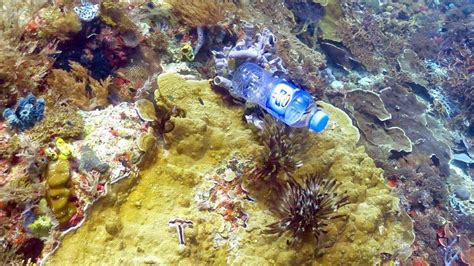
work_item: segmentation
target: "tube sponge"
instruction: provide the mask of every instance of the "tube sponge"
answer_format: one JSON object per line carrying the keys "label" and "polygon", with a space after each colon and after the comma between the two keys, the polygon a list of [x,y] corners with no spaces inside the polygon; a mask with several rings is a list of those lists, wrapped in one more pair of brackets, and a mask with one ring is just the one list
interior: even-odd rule
{"label": "tube sponge", "polygon": [[19,100],[15,110],[8,108],[4,109],[3,116],[7,121],[12,128],[17,128],[21,131],[23,131],[34,126],[34,124],[42,120],[44,115],[45,103],[44,98],[36,98],[34,95],[30,94],[29,95]]}

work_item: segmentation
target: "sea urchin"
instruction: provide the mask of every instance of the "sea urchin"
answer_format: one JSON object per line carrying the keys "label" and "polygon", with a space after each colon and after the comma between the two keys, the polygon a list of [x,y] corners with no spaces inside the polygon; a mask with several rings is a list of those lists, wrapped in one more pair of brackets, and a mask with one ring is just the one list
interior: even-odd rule
{"label": "sea urchin", "polygon": [[263,130],[260,137],[264,148],[257,160],[258,162],[256,167],[250,172],[250,176],[255,180],[260,180],[275,181],[282,173],[286,176],[291,176],[292,173],[303,164],[299,157],[299,155],[303,153],[306,146],[307,136],[304,135],[306,131],[298,131],[298,130],[285,125],[279,122],[274,118],[268,115],[264,117]]}
{"label": "sea urchin", "polygon": [[273,211],[280,217],[279,221],[269,225],[266,233],[274,234],[278,232],[279,236],[286,232],[290,232],[295,240],[290,244],[295,244],[300,242],[307,237],[314,237],[317,242],[321,234],[326,233],[325,228],[331,220],[345,217],[345,215],[336,214],[337,209],[349,203],[348,197],[345,193],[339,194],[336,191],[340,184],[333,179],[329,180],[324,178],[322,174],[314,174],[306,177],[302,186],[292,178],[287,181],[286,184],[281,186],[278,193],[279,197],[271,206]]}

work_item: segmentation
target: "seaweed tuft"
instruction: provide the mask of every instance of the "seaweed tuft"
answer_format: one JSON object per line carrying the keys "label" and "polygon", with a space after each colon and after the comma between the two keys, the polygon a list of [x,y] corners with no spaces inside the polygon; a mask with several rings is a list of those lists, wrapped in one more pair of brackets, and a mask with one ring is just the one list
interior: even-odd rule
{"label": "seaweed tuft", "polygon": [[205,1],[201,0],[197,1],[173,0],[167,0],[172,7],[173,14],[185,24],[191,27],[199,27],[216,25],[222,21],[226,18],[226,13],[236,9],[235,3],[229,3],[222,1],[218,1],[214,0],[210,1]]}

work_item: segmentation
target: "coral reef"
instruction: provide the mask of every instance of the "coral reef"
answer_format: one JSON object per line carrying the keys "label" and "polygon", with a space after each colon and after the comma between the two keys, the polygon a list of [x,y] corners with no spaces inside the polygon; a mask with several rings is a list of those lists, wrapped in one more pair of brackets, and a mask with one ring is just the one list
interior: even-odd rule
{"label": "coral reef", "polygon": [[[17,40],[10,40],[5,38],[1,38],[0,48],[0,70],[0,89],[2,106],[8,106],[13,104],[18,96],[23,96],[32,93],[37,95],[39,83],[42,81],[51,67],[54,60],[49,56],[55,53],[55,44],[42,48],[38,47],[38,43],[29,41],[25,42]],[[40,48],[39,52],[31,52],[38,51]]]}
{"label": "coral reef", "polygon": [[42,44],[37,40],[29,38],[24,38],[25,29],[29,21],[34,15],[39,10],[43,7],[46,1],[27,1],[19,2],[7,0],[0,3],[0,8],[2,11],[0,17],[0,99],[1,112],[6,107],[13,105],[19,96],[25,96],[30,93],[38,96],[39,86],[47,73],[54,63],[54,58],[50,57],[56,52],[56,42],[50,42],[46,44]]}
{"label": "coral reef", "polygon": [[[141,119],[145,121],[150,122],[152,127],[160,134],[165,142],[164,134],[170,132],[174,129],[175,125],[173,121],[170,121],[171,117],[186,117],[186,112],[166,98],[160,92],[159,88],[154,91],[154,97],[155,103],[152,102],[146,99],[141,99],[135,102],[135,107]],[[167,79],[159,76],[157,80],[158,87],[168,86],[170,85],[166,83],[171,81]],[[151,138],[145,138],[149,140]],[[140,144],[143,141],[139,141]],[[175,82],[174,80],[170,82]]]}
{"label": "coral reef", "polygon": [[236,230],[240,227],[247,228],[249,217],[245,210],[248,202],[254,202],[255,200],[251,198],[249,192],[244,187],[244,180],[243,175],[245,170],[250,162],[242,160],[237,154],[229,160],[221,164],[222,165],[206,175],[205,180],[198,189],[195,198],[197,204],[200,210],[206,210],[218,212],[226,222],[231,225],[232,230]]}
{"label": "coral reef", "polygon": [[41,183],[36,183],[28,182],[27,178],[23,175],[17,175],[15,180],[10,181],[7,185],[2,184],[2,188],[0,191],[0,202],[14,202],[21,205],[25,205],[32,202],[36,200],[40,197],[44,195],[46,187]]}
{"label": "coral reef", "polygon": [[[363,134],[362,142],[371,156],[376,161],[377,165],[385,169],[385,175],[389,185],[395,189],[400,195],[402,203],[409,212],[415,223],[416,239],[414,246],[415,254],[420,257],[426,258],[426,254],[433,254],[431,261],[439,262],[441,258],[437,253],[437,242],[432,237],[436,230],[450,216],[445,208],[440,208],[436,206],[443,206],[448,199],[447,185],[443,180],[450,175],[450,154],[446,139],[439,122],[428,115],[427,105],[414,95],[410,89],[393,83],[392,86],[383,88],[376,93],[370,92],[358,92],[357,94],[376,97],[370,101],[368,96],[364,102],[370,102],[373,107],[365,109],[366,104],[353,109],[352,102],[364,103],[358,100],[353,101],[355,95],[348,92],[343,101],[347,101],[346,107]],[[379,138],[377,146],[372,143],[376,125],[386,128],[397,127],[404,132],[403,137],[409,142],[395,141],[389,138]],[[406,152],[401,149],[397,151],[379,147],[387,144],[387,146],[399,145],[406,142]],[[367,124],[360,124],[360,121],[367,121]],[[362,113],[371,114],[368,116],[361,115]],[[384,128],[381,132],[387,132]],[[436,136],[434,132],[439,132]]]}
{"label": "coral reef", "polygon": [[356,122],[357,127],[361,130],[368,142],[380,148],[381,147],[389,151],[404,152],[412,152],[412,143],[403,130],[399,127],[388,127],[385,122],[390,120],[392,116],[385,108],[385,106],[380,96],[370,91],[358,90],[348,91],[345,97],[345,107],[353,117]]}
{"label": "coral reef", "polygon": [[[257,1],[110,0],[52,1],[38,0],[0,1],[0,111],[4,114],[0,127],[0,262],[7,264],[166,264],[302,264],[458,265],[473,264],[474,170],[473,46],[474,4],[468,0],[391,1],[289,0]],[[286,127],[264,116],[261,110],[232,97],[231,81],[234,69],[247,60],[258,64],[278,77],[292,82],[327,103],[318,103],[332,118],[324,134],[315,135]]]}
{"label": "coral reef", "polygon": [[[107,181],[113,183],[117,182],[122,179],[131,176],[136,170],[135,164],[141,159],[140,151],[136,144],[136,140],[147,127],[142,128],[142,123],[135,109],[133,104],[126,103],[122,103],[116,106],[109,106],[102,110],[97,110],[90,112],[81,110],[80,114],[85,123],[84,126],[85,131],[83,139],[72,143],[74,149],[80,153],[76,154],[81,162],[84,155],[84,162],[79,166],[82,171],[91,174],[95,171],[99,171],[99,176],[103,174],[107,173]],[[105,164],[109,164],[107,168]]]}
{"label": "coral reef", "polygon": [[[159,151],[156,162],[143,172],[140,182],[128,196],[118,195],[97,203],[95,211],[75,234],[66,236],[60,249],[46,262],[53,265],[61,263],[67,256],[71,262],[88,263],[92,257],[99,258],[102,262],[113,263],[120,261],[124,263],[242,263],[251,261],[259,263],[271,262],[278,263],[328,263],[352,261],[356,263],[379,262],[381,253],[388,253],[402,260],[411,254],[409,247],[413,239],[411,221],[398,206],[398,201],[384,184],[381,176],[382,172],[364,152],[362,147],[355,148],[359,137],[358,130],[350,125],[351,121],[343,112],[326,104],[322,106],[331,116],[336,126],[320,136],[310,135],[311,149],[304,153],[306,163],[297,172],[308,173],[330,168],[327,176],[341,183],[341,191],[348,190],[351,202],[337,212],[349,217],[344,231],[336,229],[344,227],[338,222],[328,225],[327,234],[319,239],[323,244],[315,258],[314,247],[308,243],[297,249],[287,246],[285,237],[262,236],[264,225],[274,222],[277,218],[267,211],[265,200],[268,191],[248,191],[248,196],[257,201],[223,197],[218,202],[229,204],[240,202],[240,207],[226,208],[223,216],[221,208],[200,209],[197,205],[213,201],[193,199],[203,197],[210,200],[212,191],[218,190],[224,192],[227,186],[215,186],[213,176],[237,181],[247,166],[241,164],[257,154],[261,148],[251,130],[242,122],[243,108],[225,105],[218,94],[212,90],[208,81],[189,81],[175,74],[163,74],[169,82],[159,87],[163,94],[173,97],[173,101],[187,111],[186,117],[174,117],[175,129],[169,133],[169,149]],[[193,222],[193,227],[185,229],[186,246],[180,247],[176,235],[176,229],[167,224],[176,217]],[[109,216],[120,216],[124,228],[112,238],[103,225]],[[239,218],[239,209],[249,216],[245,227],[236,227],[224,219]],[[104,241],[120,249],[109,249],[109,256],[101,256],[105,250]],[[88,257],[73,255],[72,250],[87,252]],[[219,163],[226,160],[223,171]],[[203,105],[199,104],[198,97],[202,99]],[[148,234],[152,227],[154,234]],[[163,236],[158,240],[155,235]]]}
{"label": "coral reef", "polygon": [[[373,29],[365,29],[365,25],[373,27],[380,27],[380,24],[370,23],[362,25],[356,21],[350,18],[346,18],[340,23],[345,24],[340,27],[341,31],[340,36],[341,34],[342,43],[351,51],[352,55],[370,71],[376,71],[384,66],[384,57],[377,51],[379,43],[376,42],[376,38],[374,32],[379,33],[380,29],[377,28]],[[385,41],[386,37],[382,35]]]}

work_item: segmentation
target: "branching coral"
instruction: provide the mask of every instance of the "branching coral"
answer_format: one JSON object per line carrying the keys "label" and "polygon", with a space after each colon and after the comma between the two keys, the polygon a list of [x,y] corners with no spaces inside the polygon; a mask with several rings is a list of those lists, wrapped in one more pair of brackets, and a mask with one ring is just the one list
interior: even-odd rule
{"label": "branching coral", "polygon": [[52,90],[49,92],[53,94],[49,96],[63,102],[70,102],[74,105],[84,110],[91,110],[100,107],[104,107],[108,104],[107,97],[109,88],[112,82],[111,77],[108,77],[104,80],[99,81],[91,77],[88,70],[78,63],[70,61],[71,73],[61,69],[53,69],[50,75],[48,75],[47,81],[49,86]]}
{"label": "branching coral", "polygon": [[55,53],[56,46],[54,43],[44,48],[39,47],[37,42],[28,41],[24,42],[17,40],[4,39],[0,32],[0,106],[4,106],[11,105],[17,97],[25,95],[29,92],[38,93],[38,86],[52,66],[54,60],[49,56]]}
{"label": "branching coral", "polygon": [[337,209],[349,203],[348,201],[349,197],[344,193],[340,194],[337,191],[340,184],[333,180],[328,180],[321,174],[313,174],[304,179],[303,185],[300,185],[295,179],[290,179],[285,185],[281,187],[278,193],[279,197],[277,201],[272,203],[272,209],[281,219],[277,222],[270,224],[267,233],[277,233],[281,235],[286,232],[290,232],[295,240],[291,244],[296,244],[312,236],[317,242],[321,234],[326,233],[325,228],[331,221],[345,217],[342,215],[337,215]]}
{"label": "branching coral", "polygon": [[364,17],[346,17],[341,23],[339,29],[342,41],[345,46],[349,48],[355,58],[365,66],[368,70],[373,71],[378,70],[383,67],[387,68],[387,64],[393,67],[396,63],[396,57],[403,52],[405,44],[401,34],[392,34],[401,26],[388,24],[388,22],[373,14],[362,12]]}
{"label": "branching coral", "polygon": [[342,41],[346,47],[348,47],[352,53],[366,68],[370,70],[374,70],[378,69],[381,64],[382,60],[377,54],[376,49],[374,45],[370,39],[370,33],[366,32],[364,28],[357,24],[356,22],[346,18],[343,22],[341,37],[342,35]]}
{"label": "branching coral", "polygon": [[6,0],[0,2],[0,102],[0,106],[4,107],[13,104],[18,96],[23,96],[30,92],[37,94],[39,84],[43,79],[47,72],[51,67],[54,61],[50,56],[55,53],[56,43],[52,42],[45,46],[38,45],[38,42],[24,37],[25,28],[28,21],[46,2],[41,0],[15,1]]}
{"label": "branching coral", "polygon": [[305,146],[305,135],[306,131],[301,131],[297,129],[291,128],[279,122],[274,118],[268,115],[264,119],[264,123],[263,130],[260,137],[264,148],[259,157],[257,165],[249,174],[251,179],[258,180],[277,181],[277,177],[283,177],[283,179],[290,177],[295,170],[302,165],[302,161],[298,158]]}

